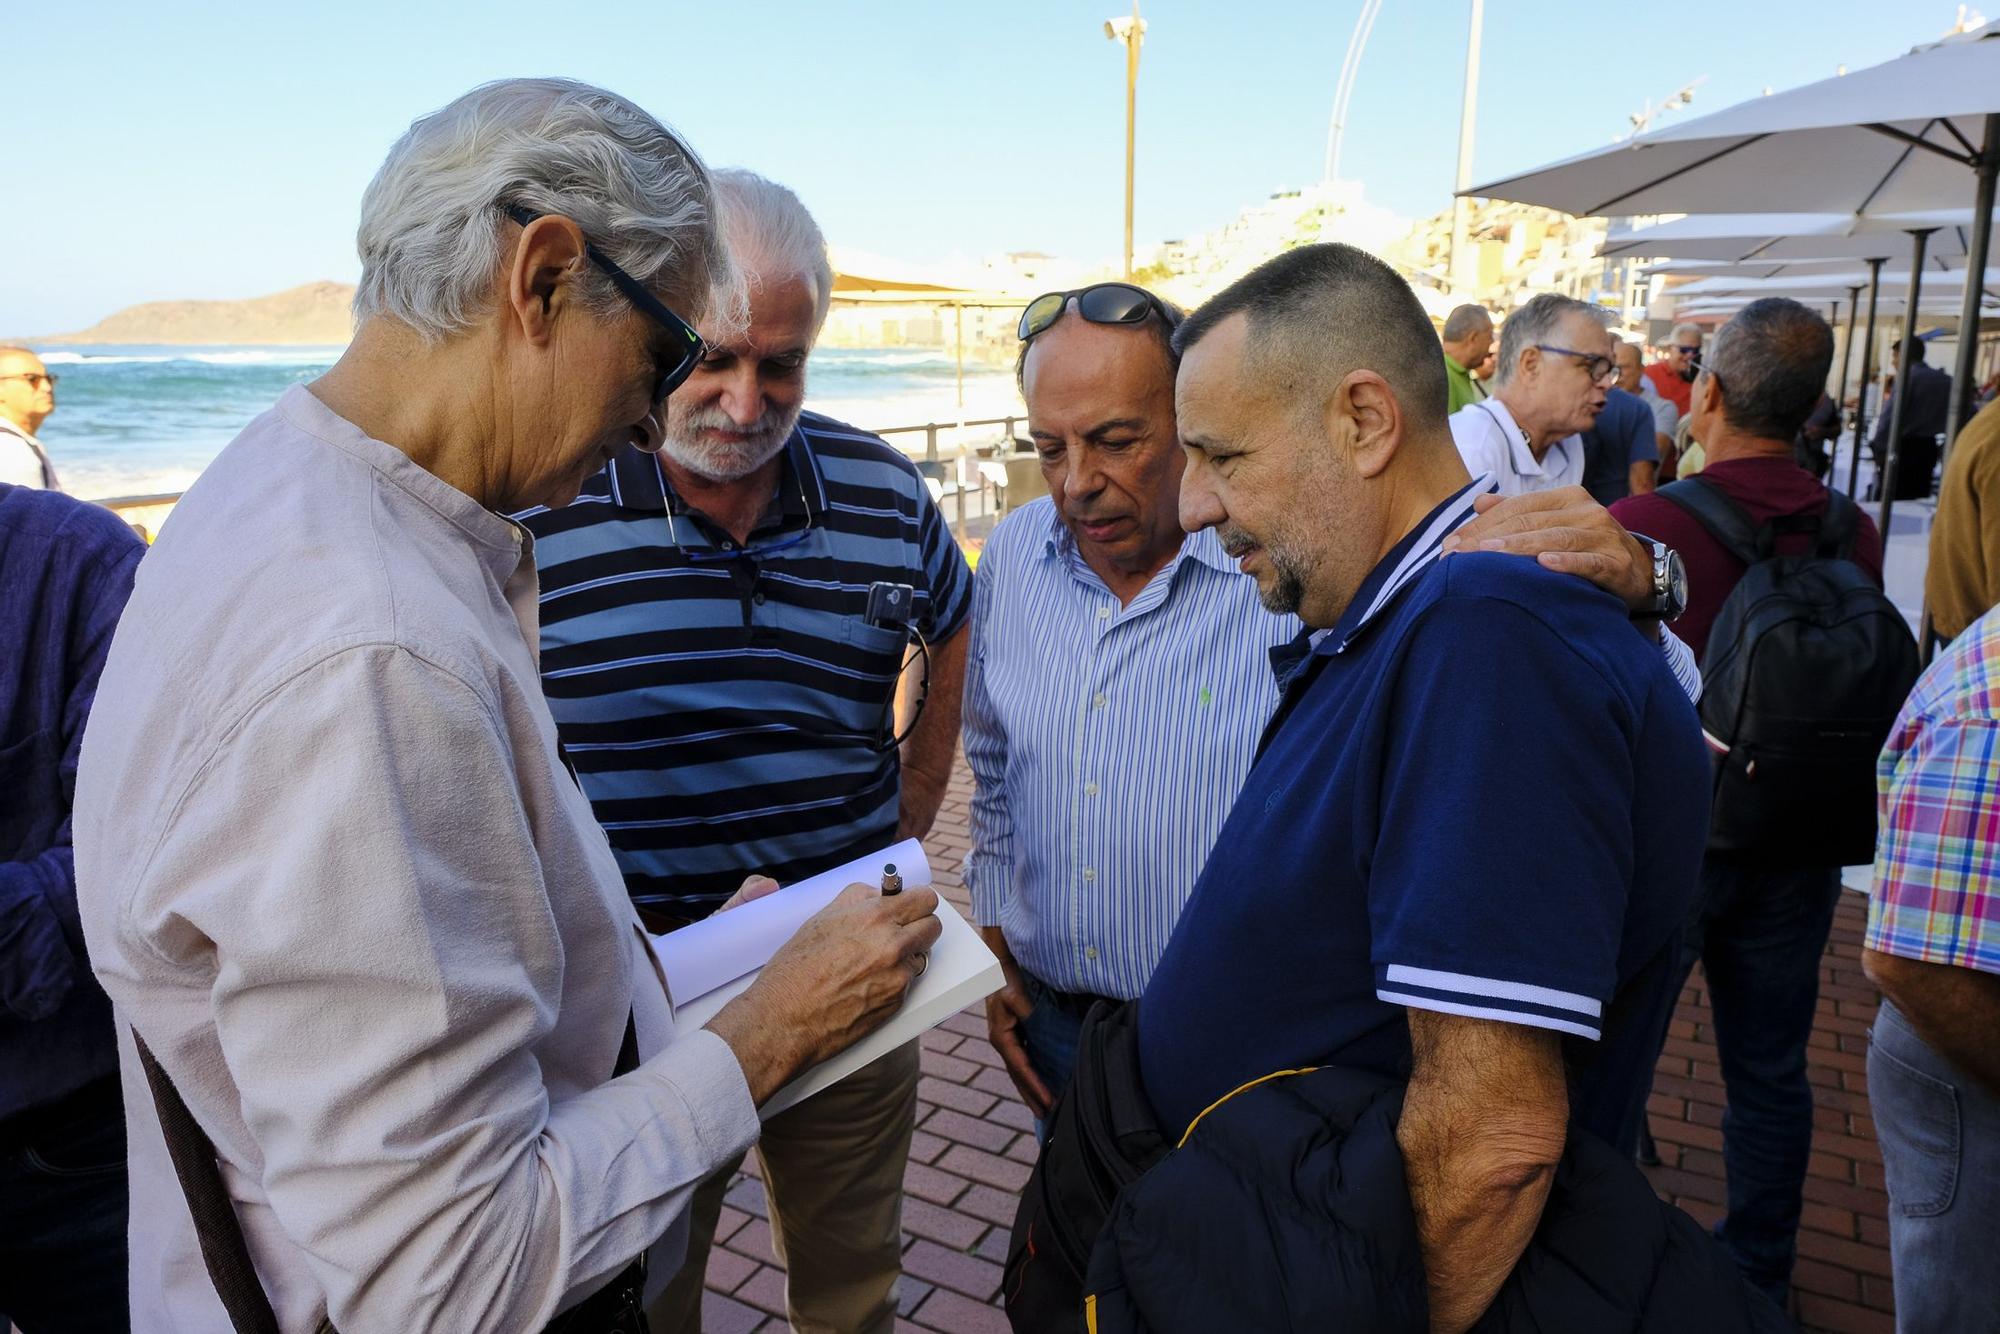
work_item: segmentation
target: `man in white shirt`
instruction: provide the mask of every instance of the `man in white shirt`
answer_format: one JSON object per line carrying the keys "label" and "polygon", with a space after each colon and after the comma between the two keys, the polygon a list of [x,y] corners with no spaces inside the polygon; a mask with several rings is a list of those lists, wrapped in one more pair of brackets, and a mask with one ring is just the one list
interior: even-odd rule
{"label": "man in white shirt", "polygon": [[22,347],[0,346],[0,483],[39,489],[61,489],[46,450],[33,434],[54,409],[56,378],[34,352]]}
{"label": "man in white shirt", "polygon": [[1584,451],[1580,433],[1594,425],[1616,374],[1612,337],[1596,308],[1571,298],[1545,293],[1532,299],[1503,324],[1492,397],[1459,410],[1448,420],[1456,444],[1470,474],[1493,473],[1503,496],[1577,486],[1583,475]]}

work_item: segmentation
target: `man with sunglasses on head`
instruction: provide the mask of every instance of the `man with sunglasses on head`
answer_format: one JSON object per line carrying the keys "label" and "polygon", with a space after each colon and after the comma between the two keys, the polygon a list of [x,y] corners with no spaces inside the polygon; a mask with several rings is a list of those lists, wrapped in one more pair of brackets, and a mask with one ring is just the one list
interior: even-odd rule
{"label": "man with sunglasses on head", "polygon": [[[751,872],[791,883],[929,830],[944,796],[957,736],[972,576],[914,464],[874,435],[804,409],[807,360],[832,301],[832,273],[819,227],[792,191],[745,171],[715,173],[726,237],[747,278],[748,325],[715,336],[700,364],[667,402],[661,452],[620,451],[571,507],[523,514],[538,543],[544,688],[580,781],[609,837],[630,893],[652,931],[670,930],[709,916]],[[759,1148],[775,1246],[786,1264],[791,1327],[804,1331],[889,1331],[895,1319],[901,1243],[901,1182],[913,1130],[919,1052],[913,1042],[766,1123]],[[649,1313],[655,1334],[699,1334],[706,1259],[737,1159],[696,1191],[687,1261]],[[928,660],[908,676],[929,681],[899,722],[896,705],[907,655]]]}
{"label": "man with sunglasses on head", "polygon": [[1596,307],[1557,294],[1541,294],[1510,316],[1502,328],[1494,386],[1490,398],[1457,410],[1450,418],[1451,433],[1471,474],[1493,473],[1503,496],[1578,486],[1585,475],[1585,444],[1581,434],[1595,425],[1617,372],[1611,335]]}
{"label": "man with sunglasses on head", "polygon": [[1673,328],[1662,360],[1647,365],[1643,374],[1662,398],[1673,404],[1680,417],[1685,418],[1691,411],[1692,384],[1698,371],[1702,342],[1702,329],[1691,323],[1680,323]]}
{"label": "man with sunglasses on head", "polygon": [[41,359],[29,349],[15,346],[0,346],[0,483],[36,489],[60,490],[59,479],[45,447],[34,434],[54,409],[57,377],[49,373]]}
{"label": "man with sunglasses on head", "polygon": [[[967,875],[976,922],[1002,962],[1007,985],[987,1002],[989,1034],[1030,1111],[1044,1120],[1068,1080],[1084,1015],[1097,999],[1132,1000],[1145,989],[1248,771],[1279,696],[1268,654],[1300,633],[1296,617],[1271,614],[1213,531],[1184,532],[1178,511],[1185,462],[1174,410],[1177,310],[1131,284],[1109,283],[1038,297],[1022,314],[1017,375],[1050,494],[1008,515],[987,541],[978,567],[966,685],[965,753],[975,781]],[[1510,500],[1482,499],[1459,541],[1541,558],[1545,566],[1587,576],[1642,610],[1656,608],[1655,559],[1578,489]],[[1692,694],[1690,655],[1668,635],[1665,650]]]}

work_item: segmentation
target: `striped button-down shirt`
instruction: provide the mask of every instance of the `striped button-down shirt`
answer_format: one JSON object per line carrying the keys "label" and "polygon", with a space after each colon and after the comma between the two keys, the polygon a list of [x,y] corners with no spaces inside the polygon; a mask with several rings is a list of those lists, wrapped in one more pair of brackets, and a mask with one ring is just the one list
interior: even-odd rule
{"label": "striped button-down shirt", "polygon": [[970,609],[972,581],[964,559],[912,463],[874,435],[807,412],[789,440],[774,504],[741,547],[676,495],[654,456],[627,449],[569,507],[520,515],[534,533],[541,578],[542,673],[550,709],[636,901],[683,912],[706,912],[755,870],[790,883],[881,847],[893,839],[901,796],[898,756],[885,737],[908,636],[867,619],[870,586],[879,581],[912,586],[914,626],[933,645],[957,633]]}
{"label": "striped button-down shirt", "polygon": [[1881,757],[1878,774],[1880,830],[1865,944],[1879,952],[1914,960],[2000,973],[2000,607],[1974,622],[1922,675],[1899,717]]}
{"label": "striped button-down shirt", "polygon": [[1263,610],[1254,581],[1240,573],[1211,530],[1194,534],[1127,606],[1089,568],[1046,497],[1007,517],[986,543],[977,570],[964,711],[964,749],[975,778],[968,882],[978,923],[1001,926],[1019,964],[1056,989],[1130,998],[1142,992],[1249,769],[1260,733],[1278,701],[1268,653],[1300,633],[1300,621]]}
{"label": "striped button-down shirt", "polygon": [[[975,780],[966,874],[977,922],[1001,927],[1018,964],[1056,989],[1132,999],[1144,990],[1253,762],[1259,737],[1278,702],[1272,659],[1302,632],[1300,620],[1264,611],[1253,579],[1242,574],[1210,529],[1187,537],[1179,554],[1124,608],[1082,558],[1047,498],[1011,514],[992,534],[978,564],[964,708],[964,749]],[[1664,632],[1661,645],[1677,681],[1690,698],[1699,698],[1700,674],[1688,645]],[[1421,561],[1436,558],[1436,541],[1421,543]],[[1489,474],[1473,490],[1498,489]]]}

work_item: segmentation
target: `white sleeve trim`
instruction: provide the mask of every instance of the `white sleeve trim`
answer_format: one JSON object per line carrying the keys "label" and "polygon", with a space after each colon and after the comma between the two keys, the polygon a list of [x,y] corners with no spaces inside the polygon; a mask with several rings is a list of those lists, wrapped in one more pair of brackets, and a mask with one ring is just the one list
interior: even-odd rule
{"label": "white sleeve trim", "polygon": [[1601,1035],[1598,1027],[1534,1013],[1486,1007],[1432,997],[1412,995],[1378,988],[1377,998],[1387,1003],[1403,1005],[1408,1008],[1454,1014],[1558,1031],[1597,1041]]}
{"label": "white sleeve trim", "polygon": [[1423,987],[1503,1000],[1512,1000],[1571,1010],[1594,1019],[1602,1017],[1601,1003],[1588,996],[1534,985],[1487,978],[1459,973],[1391,964],[1386,968],[1385,983]]}

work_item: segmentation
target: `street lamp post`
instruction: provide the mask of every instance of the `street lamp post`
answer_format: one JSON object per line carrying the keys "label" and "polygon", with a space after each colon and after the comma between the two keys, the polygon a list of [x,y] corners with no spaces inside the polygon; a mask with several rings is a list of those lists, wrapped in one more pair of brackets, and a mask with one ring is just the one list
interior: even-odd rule
{"label": "street lamp post", "polygon": [[1446,267],[1446,287],[1456,295],[1465,284],[1461,276],[1467,263],[1468,220],[1469,202],[1459,193],[1469,185],[1476,114],[1478,73],[1483,15],[1483,0],[1471,0],[1457,162],[1454,186],[1452,232]]}
{"label": "street lamp post", "polygon": [[1139,15],[1138,0],[1133,0],[1132,15],[1107,20],[1104,24],[1105,36],[1111,40],[1124,42],[1126,49],[1126,133],[1124,199],[1123,277],[1128,281],[1132,279],[1136,86],[1141,45],[1147,24]]}

